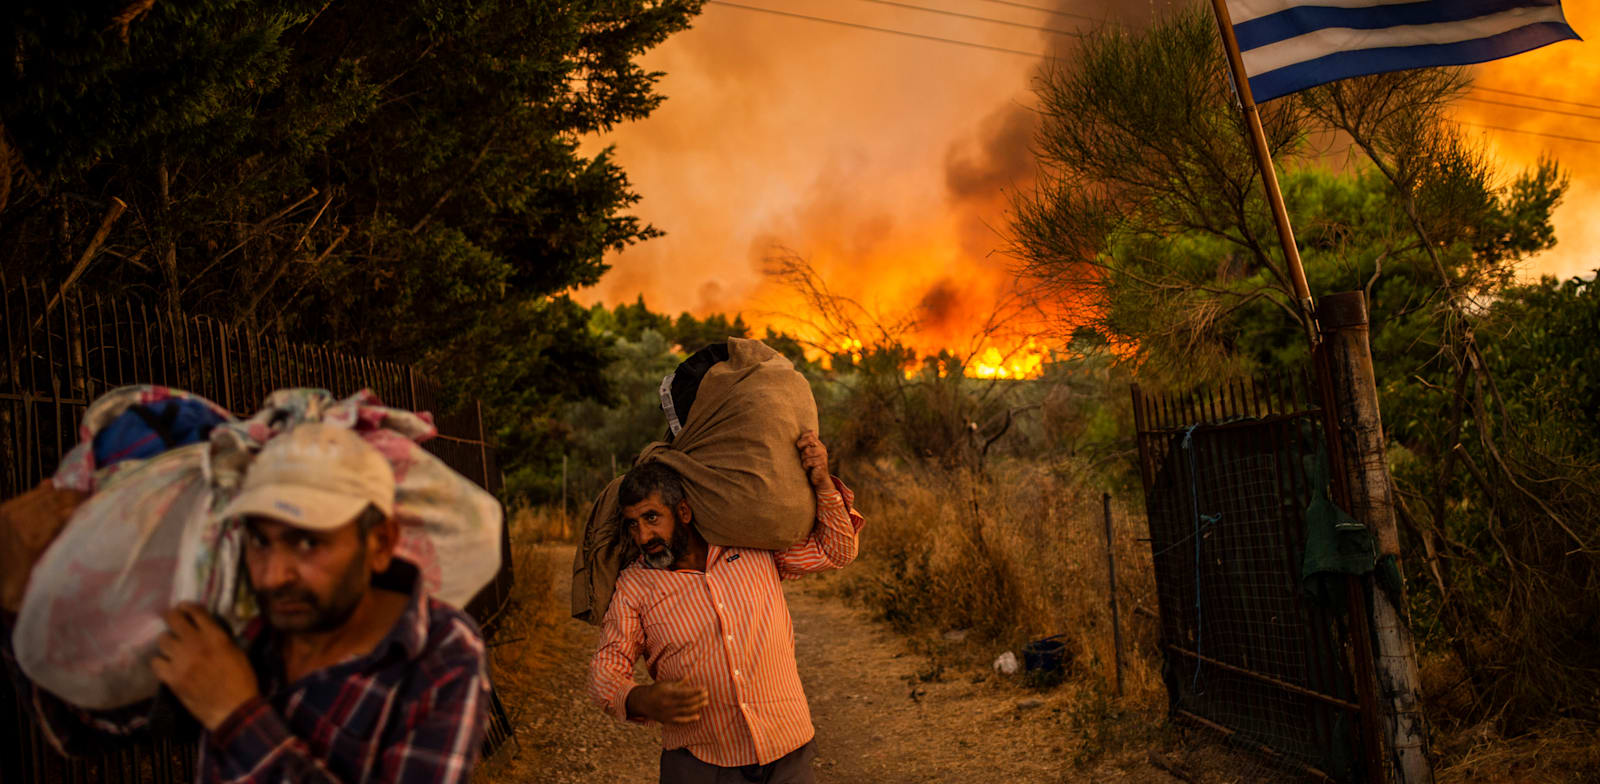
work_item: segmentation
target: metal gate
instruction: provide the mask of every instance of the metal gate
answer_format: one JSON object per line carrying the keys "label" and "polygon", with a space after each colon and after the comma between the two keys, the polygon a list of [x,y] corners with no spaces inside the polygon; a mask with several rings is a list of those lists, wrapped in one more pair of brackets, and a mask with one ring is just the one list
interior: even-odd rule
{"label": "metal gate", "polygon": [[[1306,545],[1307,510],[1313,495],[1311,463],[1322,450],[1323,413],[1304,379],[1240,381],[1198,394],[1150,394],[1134,385],[1132,394],[1160,612],[1160,644],[1172,716],[1220,733],[1230,745],[1254,753],[1255,764],[1273,768],[1270,780],[1299,775],[1312,780],[1352,781],[1363,775],[1364,741],[1373,737],[1370,682],[1353,663],[1370,659],[1363,612],[1343,613],[1310,600],[1300,572]],[[1361,596],[1354,590],[1339,598],[1347,605]]]}

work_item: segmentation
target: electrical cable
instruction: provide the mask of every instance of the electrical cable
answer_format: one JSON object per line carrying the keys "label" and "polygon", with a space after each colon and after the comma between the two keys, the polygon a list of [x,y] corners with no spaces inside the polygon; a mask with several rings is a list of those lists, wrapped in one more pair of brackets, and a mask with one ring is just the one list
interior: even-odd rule
{"label": "electrical cable", "polygon": [[1006,0],[983,0],[981,1],[1030,10],[1038,12],[1117,26],[1122,24],[1113,20],[1096,18],[1088,15],[1062,11]]}
{"label": "electrical cable", "polygon": [[1600,139],[1595,139],[1576,137],[1510,128],[1460,121],[1454,121],[1459,125],[1487,130],[1536,136],[1560,140],[1594,144],[1600,144]]}
{"label": "electrical cable", "polygon": [[1556,109],[1545,108],[1482,98],[1476,98],[1468,96],[1461,98],[1461,100],[1527,110],[1574,117],[1592,120],[1600,120],[1600,116]]}
{"label": "electrical cable", "polygon": [[1030,24],[926,7],[888,0],[860,0],[862,1],[911,10],[943,15],[1032,30],[1072,37],[1083,37],[1084,33],[1078,31],[1064,30],[1056,28],[1038,26]]}
{"label": "electrical cable", "polygon": [[1046,54],[983,44],[906,31],[851,22],[735,3],[728,0],[706,0],[707,4],[716,5],[824,23],[962,46],[1036,58],[1049,58]]}
{"label": "electrical cable", "polygon": [[1547,97],[1523,92],[1480,86],[1472,86],[1473,90],[1478,91],[1504,94],[1518,97],[1529,98],[1593,109],[1600,109],[1600,104],[1587,103]]}
{"label": "electrical cable", "polygon": [[[705,0],[710,4],[840,26],[1009,54],[1038,58],[1049,58],[1047,54],[961,40],[780,10],[747,5],[727,0]],[[863,0],[869,2],[1032,29],[1044,32],[1067,35],[1081,35],[1053,28],[1033,26],[900,3],[893,0]],[[1557,140],[1594,144],[1600,144],[1600,139],[1577,137],[1474,123],[1457,121],[1459,125],[1493,131],[1537,136]],[[1584,119],[1600,120],[1600,116],[1478,98],[1468,97],[1464,100],[1532,111],[1563,115]],[[1600,109],[1600,105],[1547,97],[1497,88],[1473,87],[1478,91],[1489,92],[1588,108]],[[1048,9],[1002,0],[981,0],[983,1],[1043,11]],[[1060,15],[1099,21],[1086,16],[1061,12],[1052,12]]]}

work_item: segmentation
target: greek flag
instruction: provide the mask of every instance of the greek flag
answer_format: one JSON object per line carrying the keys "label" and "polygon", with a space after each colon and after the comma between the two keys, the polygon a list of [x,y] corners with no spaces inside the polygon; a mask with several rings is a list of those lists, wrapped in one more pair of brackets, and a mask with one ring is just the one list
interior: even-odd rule
{"label": "greek flag", "polygon": [[1254,99],[1259,103],[1309,87],[1350,77],[1415,68],[1471,64],[1506,57],[1564,40],[1580,38],[1565,21],[1559,0],[1226,0]]}

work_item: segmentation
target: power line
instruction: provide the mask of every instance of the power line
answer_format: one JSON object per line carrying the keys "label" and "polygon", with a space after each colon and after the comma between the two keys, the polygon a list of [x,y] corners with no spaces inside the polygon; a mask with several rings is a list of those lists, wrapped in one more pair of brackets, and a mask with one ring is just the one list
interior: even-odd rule
{"label": "power line", "polygon": [[[707,3],[745,10],[960,46],[1036,58],[1047,58],[1046,54],[943,37],[792,12],[746,5],[728,0],[706,0]],[[862,0],[884,5],[1028,29],[1061,35],[1081,37],[1082,33],[924,7],[888,0]],[[1600,121],[1600,116],[1465,96],[1464,100],[1507,107]],[[1554,98],[1504,89],[1474,86],[1475,90],[1600,110],[1600,105]],[[1600,140],[1549,134],[1493,126],[1462,123],[1483,129],[1548,137],[1553,139],[1600,144]],[[981,0],[989,2],[1098,22],[1115,23],[1083,15],[1057,11],[1007,0]]]}
{"label": "power line", "polygon": [[1083,37],[1081,32],[1048,27],[1044,27],[1023,23],[920,6],[888,0],[862,0],[862,1],[900,8],[973,20],[989,23],[1045,32],[1072,37]]}
{"label": "power line", "polygon": [[1600,144],[1600,139],[1593,139],[1552,134],[1540,132],[1494,126],[1468,122],[1456,121],[1458,125],[1473,127],[1493,131],[1515,133],[1576,142],[1595,144]]}
{"label": "power line", "polygon": [[1120,24],[1112,20],[1096,18],[1088,15],[1068,12],[1021,3],[1010,0],[984,0],[982,1],[1007,6],[1021,8],[1043,13],[1107,24],[1120,26]]}
{"label": "power line", "polygon": [[1600,104],[1587,103],[1535,95],[1523,92],[1479,86],[1475,86],[1471,89],[1478,91],[1497,93],[1558,103],[1593,109],[1600,109]]}
{"label": "power line", "polygon": [[735,3],[727,0],[706,0],[707,3],[750,11],[777,15],[908,37],[1034,58],[1047,58],[1045,54],[935,36],[826,18]]}
{"label": "power line", "polygon": [[1547,108],[1481,98],[1463,97],[1461,100],[1527,110],[1594,120],[1600,120],[1600,116],[1556,109]]}

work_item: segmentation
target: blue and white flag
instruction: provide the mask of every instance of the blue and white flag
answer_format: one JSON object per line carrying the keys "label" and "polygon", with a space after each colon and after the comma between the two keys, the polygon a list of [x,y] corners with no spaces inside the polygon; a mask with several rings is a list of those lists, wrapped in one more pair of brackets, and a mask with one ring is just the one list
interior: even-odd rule
{"label": "blue and white flag", "polygon": [[1254,99],[1259,103],[1309,87],[1350,77],[1415,68],[1471,64],[1506,57],[1560,41],[1580,38],[1566,22],[1558,0],[1226,0]]}

